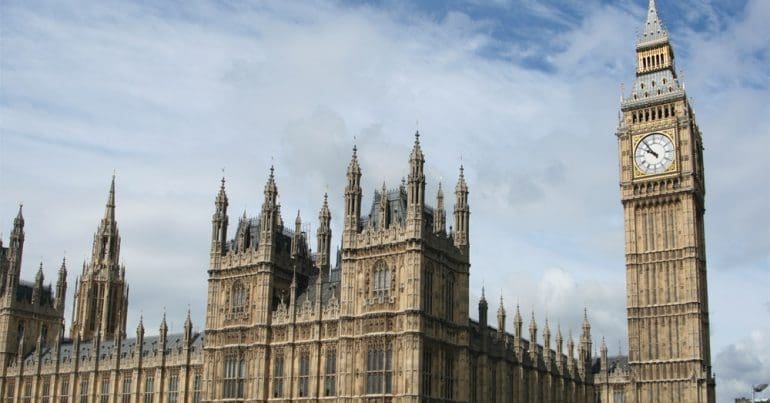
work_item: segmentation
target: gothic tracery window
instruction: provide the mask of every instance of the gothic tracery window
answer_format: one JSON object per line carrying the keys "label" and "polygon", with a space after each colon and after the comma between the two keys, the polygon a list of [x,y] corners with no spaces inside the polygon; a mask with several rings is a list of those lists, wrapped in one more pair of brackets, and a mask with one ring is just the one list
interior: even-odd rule
{"label": "gothic tracery window", "polygon": [[390,342],[388,342],[383,345],[371,345],[367,353],[366,378],[366,388],[367,394],[392,394],[392,376],[393,372],[392,349]]}
{"label": "gothic tracery window", "polygon": [[375,294],[382,295],[388,295],[390,289],[391,281],[391,273],[387,265],[383,261],[379,261],[379,262],[375,264],[372,281],[372,289]]}
{"label": "gothic tracery window", "polygon": [[325,377],[325,396],[336,396],[336,350],[332,349],[328,349],[326,354]]}
{"label": "gothic tracery window", "polygon": [[274,362],[273,381],[273,397],[283,397],[283,389],[284,367],[284,355],[280,353],[276,355]]}
{"label": "gothic tracery window", "polygon": [[308,397],[309,385],[310,359],[309,353],[303,352],[300,356],[299,370],[298,387],[299,397]]}
{"label": "gothic tracery window", "polygon": [[231,303],[231,312],[234,314],[243,314],[246,310],[247,297],[246,296],[246,289],[241,282],[237,282],[232,286]]}
{"label": "gothic tracery window", "polygon": [[224,379],[223,396],[225,399],[232,398],[242,398],[244,389],[244,380],[245,376],[244,371],[245,364],[242,354],[233,354],[225,357],[224,370]]}

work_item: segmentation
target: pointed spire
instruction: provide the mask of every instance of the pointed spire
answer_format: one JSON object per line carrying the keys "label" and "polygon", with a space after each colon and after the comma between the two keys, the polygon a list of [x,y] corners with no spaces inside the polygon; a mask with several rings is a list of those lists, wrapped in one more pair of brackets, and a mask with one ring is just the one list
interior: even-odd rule
{"label": "pointed spire", "polygon": [[14,220],[14,227],[23,227],[24,225],[24,221],[23,214],[22,209],[23,211],[23,205],[24,204],[20,203],[17,215]]}
{"label": "pointed spire", "polygon": [[515,323],[521,324],[523,321],[522,322],[522,317],[520,311],[520,306],[517,302],[516,309],[514,319]]}
{"label": "pointed spire", "polygon": [[143,324],[143,315],[140,314],[140,317],[139,322],[137,326],[136,333],[137,331],[137,338],[145,336],[144,335],[145,330]]}
{"label": "pointed spire", "polygon": [[638,35],[637,40],[637,48],[663,43],[668,41],[668,33],[663,23],[658,14],[655,0],[649,0],[648,9],[645,23]]}
{"label": "pointed spire", "polygon": [[41,262],[40,261],[39,268],[36,274],[35,281],[36,287],[39,283],[40,286],[42,286],[44,276],[43,273],[43,263]]}
{"label": "pointed spire", "polygon": [[[330,225],[331,219],[331,215],[328,204],[328,197],[327,193],[324,193],[324,198],[322,207],[319,213],[319,226],[317,230],[317,247],[316,264],[321,271],[328,270],[330,266],[331,238],[331,233],[332,233]],[[322,278],[319,275],[319,280]]]}
{"label": "pointed spire", "polygon": [[420,147],[419,136],[419,130],[415,134],[415,142],[409,160],[409,169],[407,194],[408,222],[407,227],[419,233],[422,229],[422,216],[425,203],[425,184],[424,165],[425,159]]}
{"label": "pointed spire", "polygon": [[487,323],[487,319],[488,305],[487,301],[485,297],[485,291],[482,285],[482,292],[481,297],[478,304],[479,316],[479,320],[482,330],[486,332]]}
{"label": "pointed spire", "polygon": [[185,320],[184,327],[186,329],[190,329],[192,328],[191,313],[189,306],[188,307]]}
{"label": "pointed spire", "polygon": [[160,334],[161,338],[165,339],[167,335],[168,331],[168,328],[166,318],[166,311],[164,307],[164,309],[162,319],[159,329]]}
{"label": "pointed spire", "polygon": [[498,326],[498,331],[500,339],[504,339],[506,332],[505,326],[506,316],[506,312],[504,306],[503,296],[501,291],[499,307],[497,312]]}
{"label": "pointed spire", "polygon": [[322,223],[322,225],[329,220],[330,220],[331,216],[331,215],[328,203],[328,195],[325,191],[324,196],[324,198],[322,207],[319,213],[319,219]]}
{"label": "pointed spire", "polygon": [[434,221],[434,233],[439,234],[445,234],[446,230],[446,213],[444,205],[444,195],[441,182],[438,182],[438,188],[436,198],[436,207]]}
{"label": "pointed spire", "polygon": [[461,163],[458,180],[455,189],[454,222],[454,233],[452,234],[454,239],[454,244],[459,247],[469,247],[469,220],[470,212],[468,202],[468,188],[464,176],[464,168]]}
{"label": "pointed spire", "polygon": [[355,143],[353,146],[351,159],[349,164],[348,167],[348,172],[349,174],[360,173],[360,168],[357,156],[357,147]]}
{"label": "pointed spire", "polygon": [[537,327],[536,321],[535,317],[534,310],[532,310],[531,315],[530,323],[529,328],[530,332],[535,331],[536,333]]}
{"label": "pointed spire", "polygon": [[463,191],[467,191],[467,184],[465,180],[464,173],[464,166],[462,163],[459,168],[459,172],[458,181],[456,187],[456,192]]}
{"label": "pointed spire", "polygon": [[419,130],[418,129],[415,133],[415,139],[412,152],[410,156],[410,160],[415,161],[417,161],[423,159],[424,157],[422,153],[419,140],[420,136]]}
{"label": "pointed spire", "polygon": [[225,185],[226,181],[224,175],[221,179],[221,184],[217,196],[215,204],[218,211],[223,209],[227,207],[228,202],[228,198],[227,198]]}
{"label": "pointed spire", "polygon": [[104,217],[105,221],[112,222],[116,221],[115,220],[115,174],[113,174],[112,177],[107,202],[105,208],[105,213]]}
{"label": "pointed spire", "polygon": [[269,206],[275,206],[276,202],[277,192],[277,187],[275,181],[274,171],[274,167],[275,166],[271,165],[269,171],[269,176],[264,189],[265,204]]}
{"label": "pointed spire", "polygon": [[[347,171],[347,182],[345,190],[344,224],[345,232],[349,234],[358,232],[359,228],[361,208],[361,199],[362,195],[360,182],[361,176],[361,171],[357,157],[357,148],[354,142],[352,156]],[[343,242],[347,242],[349,238],[343,235]]]}

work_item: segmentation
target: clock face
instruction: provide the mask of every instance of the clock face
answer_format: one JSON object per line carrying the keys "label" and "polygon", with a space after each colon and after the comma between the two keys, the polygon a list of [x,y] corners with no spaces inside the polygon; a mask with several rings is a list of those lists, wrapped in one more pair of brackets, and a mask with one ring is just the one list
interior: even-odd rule
{"label": "clock face", "polygon": [[635,162],[638,168],[645,174],[657,174],[665,172],[670,167],[674,160],[674,145],[669,137],[661,133],[652,133],[642,138],[637,144],[634,156]]}

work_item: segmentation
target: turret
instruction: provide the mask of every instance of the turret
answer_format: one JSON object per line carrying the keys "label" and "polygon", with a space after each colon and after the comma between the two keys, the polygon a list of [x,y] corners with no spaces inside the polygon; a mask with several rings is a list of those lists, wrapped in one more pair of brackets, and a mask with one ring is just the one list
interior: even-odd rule
{"label": "turret", "polygon": [[424,160],[424,156],[421,150],[419,139],[419,130],[415,134],[415,142],[410,157],[410,172],[408,176],[407,195],[407,229],[411,226],[412,230],[421,233],[422,227],[422,216],[425,203],[424,197],[425,189]]}
{"label": "turret", "polygon": [[265,246],[266,250],[270,250],[272,246],[273,233],[278,225],[280,218],[277,202],[277,188],[274,177],[274,167],[271,165],[269,176],[264,189],[264,199],[261,211],[260,243],[260,247]]}
{"label": "turret", "polygon": [[436,201],[436,207],[434,219],[434,225],[433,232],[438,235],[444,235],[446,232],[446,213],[444,203],[444,196],[441,183],[439,183],[437,192]]}
{"label": "turret", "polygon": [[55,309],[62,315],[63,315],[65,303],[67,284],[66,278],[67,276],[66,262],[66,258],[63,258],[62,263],[59,269],[58,273],[58,277],[56,285],[55,304]]}
{"label": "turret", "polygon": [[361,177],[361,171],[357,157],[357,149],[354,145],[352,156],[347,171],[347,183],[345,191],[345,218],[344,227],[346,232],[357,232],[359,224],[361,208],[361,198],[362,194],[360,181]]}
{"label": "turret", "polygon": [[572,339],[572,332],[570,329],[569,335],[567,339],[567,369],[571,374],[575,369],[575,343]]}
{"label": "turret", "polygon": [[[78,332],[81,342],[88,342],[96,339],[109,340],[112,336],[120,315],[125,316],[127,301],[121,298],[126,286],[124,279],[124,269],[120,263],[120,239],[116,217],[116,187],[115,176],[113,174],[103,217],[94,236],[91,260],[87,265],[84,261],[82,272],[75,289],[73,311],[73,319],[70,331],[72,337]],[[60,274],[66,279],[66,270]],[[67,281],[60,281],[61,285],[65,285]],[[63,294],[61,302],[63,311]],[[124,334],[126,328],[122,327]]]}
{"label": "turret", "polygon": [[298,209],[297,214],[295,221],[295,226],[293,239],[291,247],[291,252],[292,256],[296,258],[302,251],[302,224],[300,212]]}
{"label": "turret", "polygon": [[9,260],[5,291],[8,303],[15,297],[20,275],[21,263],[25,236],[24,231],[24,220],[22,212],[23,205],[20,204],[17,215],[14,220],[14,225],[11,233],[9,245]]}
{"label": "turret", "polygon": [[548,319],[546,316],[545,323],[543,333],[543,352],[545,360],[548,366],[551,361],[551,333]]}
{"label": "turret", "polygon": [[378,224],[380,229],[385,229],[388,227],[390,218],[389,216],[387,188],[384,181],[379,196],[379,215],[380,219]]}
{"label": "turret", "polygon": [[454,211],[454,230],[453,237],[455,245],[466,249],[466,252],[469,244],[469,221],[468,188],[464,176],[464,168],[461,164],[458,181],[455,188],[455,197],[456,195]]}
{"label": "turret", "polygon": [[140,319],[136,331],[136,352],[137,356],[141,359],[142,355],[143,344],[145,331],[143,324],[143,318],[140,314]]}
{"label": "turret", "polygon": [[120,246],[120,239],[115,214],[116,207],[115,200],[115,175],[113,175],[103,217],[96,234],[94,236],[91,261],[93,265],[102,264],[112,269],[118,267]]}
{"label": "turret", "polygon": [[497,312],[498,328],[498,339],[504,342],[506,333],[505,327],[506,313],[504,306],[503,300],[503,296],[501,294],[500,298],[500,302],[499,307]]}
{"label": "turret", "polygon": [[164,350],[166,346],[167,342],[168,329],[165,310],[164,311],[163,315],[159,328],[159,335],[160,343]]}
{"label": "turret", "polygon": [[591,359],[592,347],[591,335],[590,331],[591,327],[587,317],[587,308],[584,311],[584,319],[582,325],[582,330],[580,342],[580,359],[584,363],[590,363]]}
{"label": "turret", "polygon": [[226,242],[228,222],[227,210],[228,206],[228,198],[225,189],[225,180],[224,176],[221,180],[221,185],[215,201],[215,211],[212,217],[211,251],[212,256],[219,255],[223,255],[226,251]]}
{"label": "turret", "polygon": [[482,349],[486,350],[487,338],[488,323],[487,318],[488,308],[488,304],[485,298],[484,288],[482,286],[482,294],[478,304],[479,328],[482,340]]}
{"label": "turret", "polygon": [[330,257],[331,237],[332,233],[330,225],[331,215],[328,205],[328,195],[325,193],[322,207],[319,213],[319,227],[317,231],[317,267],[323,272],[330,270]]}
{"label": "turret", "polygon": [[604,337],[602,337],[602,342],[600,348],[600,364],[601,372],[605,372],[609,369],[608,362],[608,350]]}
{"label": "turret", "polygon": [[530,357],[534,363],[537,359],[537,326],[535,318],[534,311],[532,311],[529,329],[530,334],[530,338],[529,349]]}
{"label": "turret", "polygon": [[39,305],[43,286],[43,281],[44,277],[43,272],[43,266],[42,261],[36,274],[34,283],[33,288],[31,301],[32,305]]}
{"label": "turret", "polygon": [[237,239],[238,247],[238,251],[243,252],[247,251],[249,249],[251,241],[250,227],[248,218],[245,209],[239,221]]}
{"label": "turret", "polygon": [[517,355],[520,360],[523,355],[523,347],[522,336],[523,338],[522,329],[523,323],[520,311],[520,307],[517,302],[516,309],[514,319],[515,343],[515,350]]}
{"label": "turret", "polygon": [[556,342],[556,351],[557,367],[560,373],[563,371],[563,340],[561,331],[560,324],[557,325]]}
{"label": "turret", "polygon": [[188,350],[191,345],[192,339],[192,326],[190,310],[188,308],[187,314],[184,325],[183,342],[185,348]]}

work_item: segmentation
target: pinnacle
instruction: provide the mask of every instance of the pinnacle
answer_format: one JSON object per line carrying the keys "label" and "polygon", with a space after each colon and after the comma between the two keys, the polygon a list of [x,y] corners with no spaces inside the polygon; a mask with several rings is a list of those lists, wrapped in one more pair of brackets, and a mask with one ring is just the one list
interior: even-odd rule
{"label": "pinnacle", "polygon": [[114,222],[115,220],[115,174],[113,174],[111,181],[107,202],[105,207],[105,211],[104,220],[108,222]]}
{"label": "pinnacle", "polygon": [[639,46],[655,42],[668,40],[668,35],[664,25],[658,14],[655,0],[649,0],[647,15],[645,23],[640,32],[637,38],[637,46]]}

